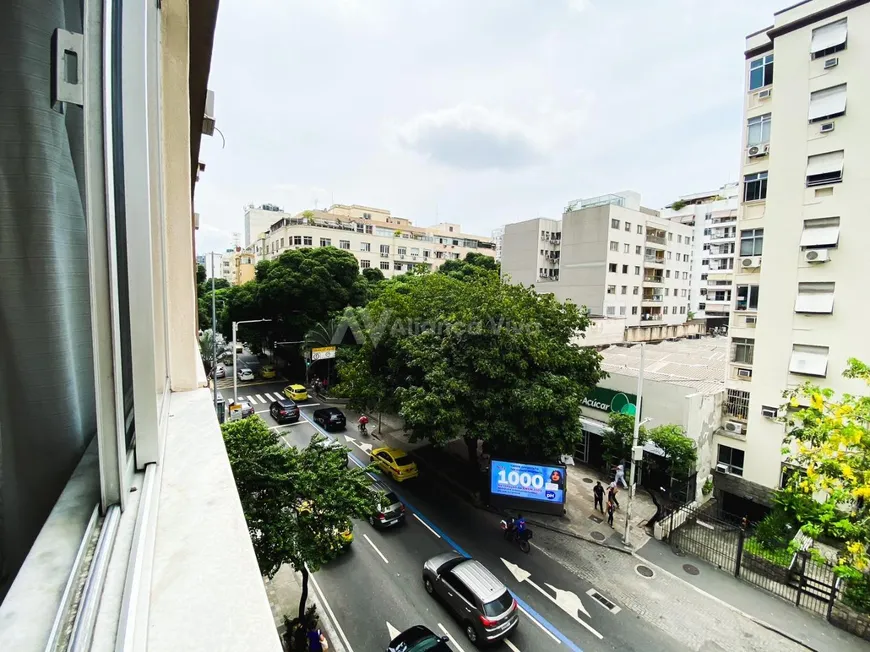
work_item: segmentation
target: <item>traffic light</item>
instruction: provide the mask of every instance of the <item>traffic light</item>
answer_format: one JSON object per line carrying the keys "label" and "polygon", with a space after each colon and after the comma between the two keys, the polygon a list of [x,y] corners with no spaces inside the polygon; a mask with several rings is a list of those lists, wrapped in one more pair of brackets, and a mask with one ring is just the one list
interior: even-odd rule
{"label": "traffic light", "polygon": [[306,367],[310,367],[311,363],[311,361],[310,360],[306,360]]}

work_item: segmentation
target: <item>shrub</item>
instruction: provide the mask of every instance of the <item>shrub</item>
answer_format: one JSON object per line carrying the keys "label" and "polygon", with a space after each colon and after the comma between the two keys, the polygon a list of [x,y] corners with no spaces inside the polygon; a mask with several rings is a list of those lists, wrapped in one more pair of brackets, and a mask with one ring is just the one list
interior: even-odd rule
{"label": "shrub", "polygon": [[776,509],[768,514],[756,527],[754,537],[762,546],[771,550],[785,549],[794,537],[798,530],[791,516],[783,510]]}

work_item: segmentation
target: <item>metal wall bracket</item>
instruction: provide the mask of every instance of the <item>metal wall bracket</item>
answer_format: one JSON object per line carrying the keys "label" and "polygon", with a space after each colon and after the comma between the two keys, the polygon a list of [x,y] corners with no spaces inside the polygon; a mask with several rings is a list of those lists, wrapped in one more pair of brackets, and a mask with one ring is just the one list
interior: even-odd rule
{"label": "metal wall bracket", "polygon": [[62,103],[69,103],[83,106],[84,91],[83,72],[84,67],[83,54],[84,41],[82,34],[74,33],[57,28],[52,35],[52,81],[51,96],[52,106],[56,108]]}

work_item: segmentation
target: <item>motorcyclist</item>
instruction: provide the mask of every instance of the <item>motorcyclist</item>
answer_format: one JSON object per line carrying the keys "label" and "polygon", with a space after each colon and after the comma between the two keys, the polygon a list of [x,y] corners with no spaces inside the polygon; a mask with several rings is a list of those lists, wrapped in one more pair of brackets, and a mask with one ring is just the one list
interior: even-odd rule
{"label": "motorcyclist", "polygon": [[512,518],[508,524],[507,533],[507,538],[512,539],[519,538],[526,529],[526,523],[522,515],[523,514],[518,514],[516,518]]}

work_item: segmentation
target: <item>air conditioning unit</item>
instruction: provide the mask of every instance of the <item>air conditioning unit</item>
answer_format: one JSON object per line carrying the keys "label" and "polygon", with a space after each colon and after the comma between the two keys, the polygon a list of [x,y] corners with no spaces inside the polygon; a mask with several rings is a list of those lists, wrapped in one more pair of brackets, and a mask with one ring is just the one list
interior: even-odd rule
{"label": "air conditioning unit", "polygon": [[737,371],[737,376],[741,378],[751,378],[752,376],[752,370],[750,369],[742,368],[738,368]]}
{"label": "air conditioning unit", "polygon": [[756,94],[757,99],[761,100],[769,98],[771,95],[771,89],[766,89],[761,91]]}
{"label": "air conditioning unit", "polygon": [[773,419],[777,417],[778,413],[778,409],[774,407],[766,406],[762,406],[761,412],[763,417]]}
{"label": "air conditioning unit", "polygon": [[838,58],[834,57],[835,58],[826,59],[823,65],[824,69],[829,69],[837,66],[838,64]]}
{"label": "air conditioning unit", "polygon": [[746,317],[745,318],[745,323],[747,327],[755,327],[757,322],[757,317],[752,316],[752,317],[748,316]]}
{"label": "air conditioning unit", "polygon": [[770,144],[763,144],[749,147],[747,152],[749,158],[754,158],[763,156],[767,156],[769,154]]}
{"label": "air conditioning unit", "polygon": [[761,256],[754,256],[741,259],[741,268],[757,268],[761,266]]}
{"label": "air conditioning unit", "polygon": [[390,254],[381,252],[380,256],[383,258],[388,258]]}
{"label": "air conditioning unit", "polygon": [[804,260],[810,263],[820,263],[827,262],[830,260],[829,249],[808,249],[803,252]]}
{"label": "air conditioning unit", "polygon": [[825,133],[832,132],[835,127],[835,122],[828,122],[820,124],[820,133]]}
{"label": "air conditioning unit", "polygon": [[725,430],[736,435],[743,435],[743,424],[738,421],[725,421]]}
{"label": "air conditioning unit", "polygon": [[718,463],[716,467],[716,471],[723,473],[728,473],[730,468],[729,465],[722,463]]}

